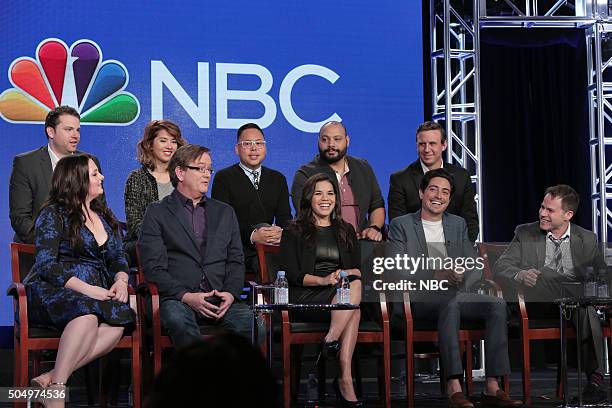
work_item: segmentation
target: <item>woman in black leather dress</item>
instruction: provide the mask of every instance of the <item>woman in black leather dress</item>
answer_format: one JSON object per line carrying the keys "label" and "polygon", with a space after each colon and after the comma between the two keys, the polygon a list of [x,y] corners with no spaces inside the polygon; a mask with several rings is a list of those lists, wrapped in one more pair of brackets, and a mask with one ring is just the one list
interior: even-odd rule
{"label": "woman in black leather dress", "polygon": [[[320,173],[312,176],[305,182],[297,218],[283,232],[281,243],[281,251],[283,263],[290,286],[289,294],[291,303],[336,303],[336,285],[339,280],[340,271],[346,271],[350,281],[350,300],[352,304],[360,304],[362,291],[360,277],[360,253],[355,231],[351,225],[343,221],[340,214],[340,205],[337,188],[332,182],[328,175]],[[334,383],[338,400],[345,406],[361,406],[361,402],[357,401],[352,383],[351,362],[357,336],[360,319],[360,309],[354,310],[332,311],[330,328],[322,343],[322,356],[335,355],[339,356],[340,375]],[[313,315],[305,314],[301,317],[312,319]]]}

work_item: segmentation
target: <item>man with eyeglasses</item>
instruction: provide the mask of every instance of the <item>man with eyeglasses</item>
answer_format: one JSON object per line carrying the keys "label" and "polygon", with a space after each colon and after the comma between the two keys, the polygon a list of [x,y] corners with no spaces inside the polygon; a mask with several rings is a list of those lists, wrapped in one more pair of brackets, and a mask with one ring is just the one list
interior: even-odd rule
{"label": "man with eyeglasses", "polygon": [[301,195],[304,184],[309,177],[318,173],[326,173],[336,182],[340,193],[341,209],[342,218],[353,226],[360,239],[367,239],[375,241],[382,241],[382,235],[381,231],[385,221],[385,213],[384,202],[377,179],[371,166],[366,160],[345,154],[350,143],[350,139],[345,127],[341,122],[331,121],[324,124],[320,130],[318,140],[319,153],[311,162],[300,167],[294,177],[291,192],[294,209],[300,208]]}
{"label": "man with eyeglasses", "polygon": [[213,169],[209,148],[196,145],[185,145],[177,150],[170,161],[168,169],[175,191],[160,201],[149,205],[142,224],[139,241],[141,260],[147,280],[157,285],[161,299],[160,310],[161,321],[176,347],[183,347],[201,338],[200,325],[210,325],[233,331],[250,338],[252,315],[247,305],[239,300],[244,282],[244,258],[237,219],[232,207],[220,201],[206,197]]}
{"label": "man with eyeglasses", "polygon": [[258,274],[258,265],[255,244],[259,243],[276,245],[280,243],[282,228],[292,219],[287,182],[285,176],[278,171],[262,166],[267,153],[266,141],[262,130],[256,123],[247,123],[239,128],[237,132],[237,142],[234,148],[240,162],[221,170],[215,175],[212,191],[212,197],[231,205],[235,210],[238,220],[245,257],[245,267],[247,273]]}

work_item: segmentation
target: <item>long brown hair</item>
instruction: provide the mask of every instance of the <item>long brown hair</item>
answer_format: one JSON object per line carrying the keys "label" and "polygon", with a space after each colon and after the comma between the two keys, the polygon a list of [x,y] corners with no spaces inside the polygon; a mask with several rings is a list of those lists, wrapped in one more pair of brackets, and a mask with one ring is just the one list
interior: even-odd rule
{"label": "long brown hair", "polygon": [[329,182],[333,187],[334,193],[336,198],[334,208],[330,216],[331,225],[337,233],[337,238],[346,244],[350,250],[352,246],[352,241],[350,238],[351,230],[350,225],[342,219],[341,215],[339,191],[337,186],[327,174],[323,173],[318,173],[306,179],[302,192],[300,204],[296,219],[290,223],[290,227],[297,231],[305,240],[311,244],[315,244],[316,234],[317,229],[312,208],[312,200],[315,190],[316,184],[323,181]]}
{"label": "long brown hair", "polygon": [[[89,160],[93,160],[93,156],[84,153],[76,155],[69,155],[59,160],[53,173],[50,192],[42,208],[52,205],[60,207],[65,213],[69,222],[69,229],[68,233],[72,246],[77,252],[81,250],[83,244],[80,231],[85,223],[85,216],[83,212],[83,206],[86,201],[89,189]],[[100,196],[91,201],[90,208],[104,219],[114,231],[118,231],[118,223],[112,212]]]}

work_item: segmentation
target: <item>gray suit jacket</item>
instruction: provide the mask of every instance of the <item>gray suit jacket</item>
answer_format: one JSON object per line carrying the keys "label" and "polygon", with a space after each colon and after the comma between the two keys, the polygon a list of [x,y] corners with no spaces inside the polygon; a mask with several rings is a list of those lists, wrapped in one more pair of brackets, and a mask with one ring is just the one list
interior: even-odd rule
{"label": "gray suit jacket", "polygon": [[[9,184],[9,214],[12,227],[15,232],[14,242],[34,243],[34,231],[35,221],[41,208],[49,193],[53,171],[47,144],[35,150],[15,156]],[[94,159],[101,172],[99,161],[94,157]],[[74,154],[82,153],[78,151]]]}
{"label": "gray suit jacket", "polygon": [[192,226],[178,197],[174,193],[157,202],[151,203],[147,208],[141,228],[139,241],[141,260],[146,278],[157,285],[162,298],[172,298],[179,300],[184,292],[197,292],[204,272],[213,289],[229,292],[238,300],[244,285],[244,258],[237,218],[231,206],[215,199],[206,199],[206,226],[207,242],[204,258],[200,252]]}
{"label": "gray suit jacket", "polygon": [[[514,283],[518,284],[513,278],[520,270],[533,269],[541,269],[544,265],[546,254],[546,232],[539,229],[539,222],[523,224],[516,227],[513,239],[503,255],[499,258],[494,267],[494,275]],[[576,274],[578,280],[584,280],[584,274],[586,266],[592,266],[596,270],[605,269],[606,265],[599,247],[594,233],[575,224],[571,224],[570,242],[571,252]]]}
{"label": "gray suit jacket", "polygon": [[[421,218],[421,210],[414,213],[392,219],[389,229],[388,240],[391,251],[395,253],[405,253],[412,257],[428,256],[428,249]],[[453,259],[462,258],[471,258],[476,259],[476,253],[468,237],[468,232],[466,221],[461,217],[444,212],[442,223],[446,242],[445,243],[448,257]],[[481,269],[466,270],[465,281],[465,288],[471,287],[481,279],[482,273]],[[433,270],[421,269],[411,276],[413,280],[428,279],[433,279]],[[411,279],[405,273],[402,279]]]}

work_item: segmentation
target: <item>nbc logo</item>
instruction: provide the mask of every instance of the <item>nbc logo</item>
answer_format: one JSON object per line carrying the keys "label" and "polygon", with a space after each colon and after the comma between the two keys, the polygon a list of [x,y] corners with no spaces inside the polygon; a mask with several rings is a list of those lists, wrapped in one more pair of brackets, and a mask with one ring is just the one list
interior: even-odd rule
{"label": "nbc logo", "polygon": [[11,123],[44,123],[47,112],[58,105],[67,105],[74,107],[80,112],[82,124],[108,125],[129,125],[138,118],[140,111],[139,101],[131,94],[124,91],[130,78],[124,64],[114,60],[103,61],[100,47],[92,40],[78,40],[70,48],[60,39],[46,39],[39,44],[36,51],[36,59],[28,57],[20,57],[13,61],[8,70],[9,81],[15,86],[0,93],[0,117]]}

